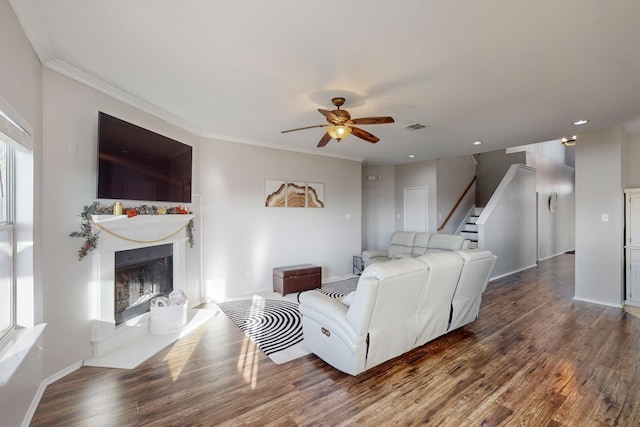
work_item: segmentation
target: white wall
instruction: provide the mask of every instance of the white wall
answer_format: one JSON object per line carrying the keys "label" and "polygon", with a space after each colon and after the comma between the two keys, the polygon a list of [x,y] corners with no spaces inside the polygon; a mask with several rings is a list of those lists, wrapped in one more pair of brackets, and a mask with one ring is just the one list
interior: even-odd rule
{"label": "white wall", "polygon": [[640,167],[637,166],[640,159],[640,132],[626,133],[623,143],[623,188],[640,188]]}
{"label": "white wall", "polygon": [[573,147],[565,147],[562,143],[561,139],[526,145],[506,148],[505,151],[508,154],[520,152],[524,152],[531,153],[539,157],[552,160],[556,163],[564,164],[573,167],[575,166],[575,157],[573,154],[575,150]]}
{"label": "white wall", "polygon": [[527,166],[514,164],[510,168],[477,221],[479,228],[479,244],[497,256],[496,263],[492,271],[492,277],[498,277],[513,273],[536,265],[536,175],[535,170]]}
{"label": "white wall", "polygon": [[[215,299],[272,289],[273,268],[279,266],[311,263],[322,266],[323,279],[350,274],[352,270],[352,255],[361,253],[361,164],[357,162],[228,142],[202,139],[201,154],[206,163],[201,169],[203,245],[203,274],[208,296]],[[324,183],[325,208],[265,208],[265,179],[277,179]]]}
{"label": "white wall", "polygon": [[476,186],[476,206],[481,207],[485,207],[491,197],[506,173],[512,164],[526,164],[526,155],[524,152],[506,153],[505,150],[490,151],[492,152],[481,153],[474,155],[477,162],[476,172],[478,179]]}
{"label": "white wall", "polygon": [[[194,146],[194,158],[199,159],[198,144],[199,138],[194,135],[142,111],[45,68],[43,74],[43,122],[44,136],[43,165],[43,247],[44,256],[41,275],[46,279],[43,297],[45,302],[44,319],[48,324],[44,339],[45,359],[45,372],[50,375],[91,356],[91,325],[89,307],[89,292],[92,275],[92,265],[91,256],[80,262],[77,255],[83,239],[69,237],[69,233],[80,229],[79,215],[83,208],[96,200],[97,141],[98,111],[102,111],[166,136]],[[199,266],[192,263],[187,271],[187,277],[192,281],[199,278]],[[189,249],[199,261],[199,248]],[[124,204],[136,206],[144,203],[135,201]],[[197,164],[194,164],[194,178],[198,176]],[[196,178],[193,186],[196,193],[199,186]],[[191,301],[199,299],[196,291],[195,296],[189,295]],[[105,205],[114,201],[104,201]]]}
{"label": "white wall", "polygon": [[[573,167],[537,155],[531,152],[527,152],[527,165],[534,167],[536,171],[536,188],[538,200],[538,252],[537,259],[541,260],[555,256],[566,252],[575,249],[575,191],[574,187],[575,177],[575,171]],[[549,197],[554,191],[558,193],[558,206],[555,212],[549,212]]]}
{"label": "white wall", "polygon": [[[363,219],[362,246],[363,250],[370,249],[378,249],[387,248],[391,234],[395,231],[395,206],[394,202],[395,180],[395,166],[363,166],[362,179],[362,206]],[[369,176],[375,177],[375,180],[368,180]]]}
{"label": "white wall", "polygon": [[[575,158],[576,164],[576,190],[575,194],[576,232],[575,299],[616,306],[620,306],[624,300],[623,283],[623,231],[624,223],[622,177],[622,127],[613,127],[578,135]],[[608,222],[602,222],[602,214],[608,214]]]}
{"label": "white wall", "polygon": [[[22,315],[20,321],[24,324],[40,323],[42,319],[42,275],[32,276],[34,263],[37,266],[41,256],[39,226],[40,199],[41,191],[39,184],[41,177],[39,170],[41,163],[42,135],[42,93],[41,66],[12,9],[7,0],[0,0],[0,85],[0,95],[6,103],[30,125],[33,136],[33,152],[20,154],[19,165],[27,166],[28,170],[20,170],[21,180],[35,182],[34,194],[29,194],[30,200],[23,200],[22,207],[28,210],[32,207],[35,215],[26,217],[22,215],[19,219],[19,239],[29,243],[22,243],[20,256],[31,258],[20,264],[17,272],[20,276],[20,304],[24,303],[27,297],[28,311]],[[39,384],[45,376],[43,372],[43,353],[39,345],[29,353],[21,367],[17,370],[8,384],[0,389],[0,424],[10,426],[20,425],[29,411],[29,406],[37,392]]]}
{"label": "white wall", "polygon": [[[499,181],[510,166],[515,163],[523,163],[536,169],[537,213],[537,238],[538,244],[537,259],[542,260],[575,249],[575,169],[570,165],[563,163],[567,161],[573,164],[573,149],[567,149],[561,145],[559,140],[539,143],[475,155],[478,162],[478,191],[477,198],[478,204],[482,206],[482,200],[487,199],[495,190]],[[559,192],[559,208],[553,215],[548,208],[548,198],[552,192]]]}
{"label": "white wall", "polygon": [[[437,211],[437,227],[440,227],[466,189],[473,179],[476,173],[476,164],[471,156],[464,156],[455,158],[438,160],[436,165],[437,183],[437,203],[436,207]],[[475,183],[471,188],[446,225],[439,233],[455,233],[475,202],[476,196],[476,187]]]}

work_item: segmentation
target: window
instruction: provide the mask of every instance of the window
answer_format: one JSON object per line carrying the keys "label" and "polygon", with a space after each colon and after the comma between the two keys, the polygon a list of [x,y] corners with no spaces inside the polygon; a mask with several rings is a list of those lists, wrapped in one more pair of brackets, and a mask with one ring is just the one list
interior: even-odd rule
{"label": "window", "polygon": [[13,222],[15,209],[14,149],[0,140],[0,339],[6,335],[16,325],[16,306],[15,281],[13,264],[15,247]]}
{"label": "window", "polygon": [[36,324],[42,313],[36,313],[33,257],[34,237],[34,217],[33,213],[34,189],[33,128],[0,94],[0,388],[6,386],[34,347],[46,326],[44,323]]}

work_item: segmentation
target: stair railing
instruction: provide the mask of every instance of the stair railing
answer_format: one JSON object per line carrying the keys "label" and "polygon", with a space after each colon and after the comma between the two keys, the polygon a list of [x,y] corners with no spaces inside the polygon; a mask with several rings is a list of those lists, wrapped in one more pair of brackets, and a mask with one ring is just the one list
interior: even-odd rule
{"label": "stair railing", "polygon": [[448,222],[455,212],[458,207],[469,191],[474,183],[476,182],[478,176],[474,176],[472,180],[458,200],[441,225],[442,226],[438,227],[437,231],[440,231],[444,229]]}

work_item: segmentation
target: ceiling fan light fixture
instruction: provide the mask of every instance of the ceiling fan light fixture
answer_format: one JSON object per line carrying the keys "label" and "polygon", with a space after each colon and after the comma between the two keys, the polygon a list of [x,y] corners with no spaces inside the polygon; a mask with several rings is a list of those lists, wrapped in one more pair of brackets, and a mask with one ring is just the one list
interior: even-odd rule
{"label": "ceiling fan light fixture", "polygon": [[352,129],[348,126],[338,125],[334,125],[336,126],[332,126],[328,127],[327,131],[330,136],[335,139],[339,141],[347,137],[351,133]]}
{"label": "ceiling fan light fixture", "polygon": [[374,135],[356,126],[363,125],[385,124],[394,123],[394,119],[389,116],[364,117],[352,119],[349,111],[339,109],[345,102],[345,98],[333,98],[332,102],[337,109],[331,111],[319,108],[317,109],[326,119],[326,124],[308,126],[282,131],[284,133],[320,127],[327,128],[317,145],[318,148],[325,147],[332,138],[340,141],[351,134],[369,143],[373,144],[377,143],[380,139]]}

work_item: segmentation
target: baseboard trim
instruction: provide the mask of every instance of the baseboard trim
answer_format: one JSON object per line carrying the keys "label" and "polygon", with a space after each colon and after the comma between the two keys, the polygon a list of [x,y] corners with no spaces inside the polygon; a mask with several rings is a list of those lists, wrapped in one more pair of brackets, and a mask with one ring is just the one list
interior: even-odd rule
{"label": "baseboard trim", "polygon": [[489,282],[508,276],[531,268],[537,267],[537,263],[532,265],[528,266],[515,270],[492,277],[489,280]]}
{"label": "baseboard trim", "polygon": [[558,256],[563,255],[572,250],[576,250],[574,249],[570,249],[570,250],[557,253],[543,258],[541,258],[537,261],[542,261],[550,259]]}
{"label": "baseboard trim", "polygon": [[620,303],[615,303],[604,301],[574,296],[573,300],[577,301],[606,306],[617,308],[623,308],[623,305]]}
{"label": "baseboard trim", "polygon": [[79,361],[43,380],[40,384],[24,418],[21,427],[27,427],[29,426],[47,386],[82,367],[82,362]]}

